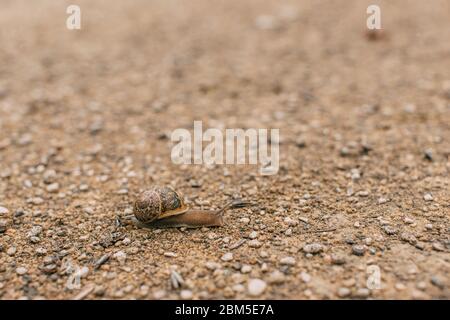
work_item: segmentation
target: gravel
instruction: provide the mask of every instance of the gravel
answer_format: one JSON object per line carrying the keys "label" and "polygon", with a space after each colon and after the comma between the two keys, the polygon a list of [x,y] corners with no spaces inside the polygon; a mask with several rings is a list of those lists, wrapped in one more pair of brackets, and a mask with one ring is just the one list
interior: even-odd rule
{"label": "gravel", "polygon": [[243,265],[241,268],[241,272],[245,274],[248,273],[250,273],[252,271],[252,267],[249,265]]}
{"label": "gravel", "polygon": [[389,235],[394,235],[399,231],[395,228],[390,226],[386,226],[383,228],[386,234]]}
{"label": "gravel", "polygon": [[337,292],[338,297],[344,298],[350,296],[351,294],[351,290],[345,287],[340,287]]}
{"label": "gravel", "polygon": [[49,185],[46,188],[47,192],[51,193],[55,193],[59,191],[60,187],[58,183],[53,183]]}
{"label": "gravel", "polygon": [[250,296],[257,297],[263,294],[263,293],[266,289],[267,285],[266,282],[260,279],[251,279],[248,281],[248,285],[247,289]]}
{"label": "gravel", "polygon": [[181,290],[180,293],[180,298],[183,300],[191,300],[193,297],[193,292],[190,290]]}
{"label": "gravel", "polygon": [[283,265],[294,266],[296,263],[296,261],[294,257],[285,257],[280,259],[280,264]]}
{"label": "gravel", "polygon": [[13,246],[11,247],[9,247],[6,252],[8,254],[6,255],[13,256],[16,254],[17,250],[17,248]]}
{"label": "gravel", "polygon": [[440,243],[439,242],[435,242],[432,244],[432,248],[436,251],[440,251],[441,252],[445,251],[445,247]]}
{"label": "gravel", "polygon": [[369,297],[370,295],[370,290],[366,288],[358,288],[354,295],[355,298],[365,299]]}
{"label": "gravel", "polygon": [[16,269],[16,273],[19,275],[23,275],[27,273],[28,272],[27,268],[23,267],[19,267],[17,268]]}
{"label": "gravel", "polygon": [[251,240],[247,242],[248,246],[252,248],[258,248],[262,246],[262,243],[260,241],[256,240]]}
{"label": "gravel", "polygon": [[316,254],[321,252],[324,250],[323,245],[322,245],[318,243],[310,243],[312,244],[308,244],[303,247],[303,251],[306,253]]}
{"label": "gravel", "polygon": [[2,233],[6,232],[8,224],[8,221],[4,219],[0,219],[0,233]]}
{"label": "gravel", "polygon": [[285,275],[281,272],[277,270],[276,270],[272,272],[271,272],[268,278],[268,282],[272,284],[282,284],[286,279]]}
{"label": "gravel", "polygon": [[7,208],[0,206],[0,217],[3,216],[7,215],[9,214],[9,210]]}
{"label": "gravel", "polygon": [[258,237],[258,233],[256,231],[252,231],[249,235],[248,237],[251,239],[256,239]]}
{"label": "gravel", "polygon": [[229,261],[233,260],[233,253],[229,252],[227,253],[225,253],[221,258],[221,260],[225,262],[229,262]]}
{"label": "gravel", "polygon": [[119,251],[115,253],[114,253],[113,257],[121,264],[124,264],[127,258],[127,254],[123,251]]}
{"label": "gravel", "polygon": [[353,245],[352,248],[352,253],[355,255],[359,256],[363,256],[365,253],[367,249],[368,248],[364,245]]}
{"label": "gravel", "polygon": [[300,278],[304,283],[308,283],[310,282],[312,278],[309,274],[305,272],[301,272],[300,274]]}

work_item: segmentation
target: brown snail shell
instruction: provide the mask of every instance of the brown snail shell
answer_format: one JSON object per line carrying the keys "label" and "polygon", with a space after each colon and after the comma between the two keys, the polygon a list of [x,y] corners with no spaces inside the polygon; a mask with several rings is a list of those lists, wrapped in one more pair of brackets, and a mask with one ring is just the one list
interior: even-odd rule
{"label": "brown snail shell", "polygon": [[171,216],[178,215],[187,212],[189,208],[185,204],[182,196],[170,187],[155,187],[141,193],[134,205],[134,214],[137,220],[143,223],[148,223]]}

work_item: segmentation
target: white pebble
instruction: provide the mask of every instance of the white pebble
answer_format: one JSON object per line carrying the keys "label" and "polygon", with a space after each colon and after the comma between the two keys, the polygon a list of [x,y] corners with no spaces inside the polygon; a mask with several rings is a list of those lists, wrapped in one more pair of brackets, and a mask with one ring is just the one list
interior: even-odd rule
{"label": "white pebble", "polygon": [[303,247],[303,251],[306,253],[309,253],[314,254],[319,253],[323,251],[323,247],[321,244],[317,243],[310,243],[312,244],[308,244]]}
{"label": "white pebble", "polygon": [[192,291],[190,290],[181,290],[180,295],[181,299],[186,300],[188,300],[192,299],[193,295]]}
{"label": "white pebble", "polygon": [[284,220],[285,223],[290,226],[295,226],[299,223],[293,219],[289,217],[286,217]]}
{"label": "white pebble", "polygon": [[256,239],[258,235],[259,234],[255,231],[253,231],[249,234],[249,238],[252,239]]}
{"label": "white pebble", "polygon": [[173,252],[164,252],[164,256],[167,257],[177,257],[177,254]]}
{"label": "white pebble", "polygon": [[337,295],[342,298],[344,297],[348,297],[351,293],[350,289],[349,289],[345,287],[342,287],[338,289]]}
{"label": "white pebble", "polygon": [[433,201],[434,198],[433,197],[430,193],[428,193],[424,195],[424,200],[427,201]]}
{"label": "white pebble", "polygon": [[296,261],[294,257],[288,256],[290,257],[285,257],[281,259],[280,260],[280,264],[285,265],[294,266],[296,263]]}
{"label": "white pebble", "polygon": [[7,208],[0,206],[0,216],[3,215],[5,215],[9,213],[9,210]]}
{"label": "white pebble", "polygon": [[120,251],[116,252],[113,256],[118,262],[119,260],[119,263],[123,264],[125,261],[127,257],[126,253],[122,251]]}
{"label": "white pebble", "polygon": [[233,258],[233,254],[230,252],[226,253],[221,257],[221,259],[222,261],[227,262],[232,260]]}
{"label": "white pebble", "polygon": [[308,273],[304,272],[301,272],[300,275],[300,277],[304,283],[307,283],[311,281],[311,277]]}
{"label": "white pebble", "polygon": [[17,250],[16,247],[12,246],[13,247],[8,248],[7,253],[6,251],[7,255],[12,256],[14,256]]}
{"label": "white pebble", "polygon": [[244,273],[250,273],[252,269],[253,268],[249,265],[243,265],[241,268],[241,272]]}
{"label": "white pebble", "polygon": [[53,184],[49,184],[46,188],[47,192],[52,193],[54,193],[58,191],[59,189],[59,184],[57,183],[51,183]]}
{"label": "white pebble", "polygon": [[207,269],[211,270],[212,271],[217,269],[220,268],[220,264],[212,261],[207,261],[205,265]]}
{"label": "white pebble", "polygon": [[255,239],[256,240],[251,240],[248,242],[248,246],[254,248],[258,248],[262,246],[262,243],[259,241]]}
{"label": "white pebble", "polygon": [[248,283],[248,291],[249,295],[254,296],[260,296],[265,290],[267,286],[265,281],[264,281],[260,279],[250,279]]}
{"label": "white pebble", "polygon": [[16,273],[20,275],[22,275],[26,274],[28,270],[24,267],[20,267],[16,268]]}

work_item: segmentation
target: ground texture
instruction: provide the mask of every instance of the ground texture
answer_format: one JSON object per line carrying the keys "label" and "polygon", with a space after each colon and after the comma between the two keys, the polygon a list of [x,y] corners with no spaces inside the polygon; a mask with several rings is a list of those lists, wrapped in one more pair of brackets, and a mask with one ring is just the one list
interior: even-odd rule
{"label": "ground texture", "polygon": [[[78,1],[82,11],[82,30],[66,30],[66,1],[0,1],[0,299],[103,299],[160,299],[273,298],[277,299],[374,298],[415,299],[450,298],[450,191],[450,5],[448,1],[376,1],[381,6],[383,33],[366,33],[366,7],[374,1],[172,1]],[[226,128],[280,128],[280,170],[276,176],[260,176],[257,166],[177,166],[170,161],[170,132],[177,128],[192,129],[194,120],[202,120],[205,127]],[[149,185],[171,185],[184,194],[189,205],[198,208],[217,208],[236,195],[255,202],[257,206],[228,212],[223,228],[145,230],[116,220],[130,213],[135,196]],[[381,289],[367,289],[368,275],[380,268]]]}

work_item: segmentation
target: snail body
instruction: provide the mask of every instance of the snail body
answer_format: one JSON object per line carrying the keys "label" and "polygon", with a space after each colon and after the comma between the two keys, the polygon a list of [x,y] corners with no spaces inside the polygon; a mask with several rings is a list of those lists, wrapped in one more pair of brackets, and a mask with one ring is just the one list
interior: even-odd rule
{"label": "snail body", "polygon": [[191,209],[185,204],[181,195],[170,187],[158,187],[142,192],[135,202],[133,212],[135,217],[134,221],[137,226],[142,227],[151,227],[158,228],[179,227],[196,228],[203,227],[224,226],[223,214],[227,209],[232,208],[244,207],[250,203],[239,200],[235,200],[228,203],[219,210],[203,210]]}

